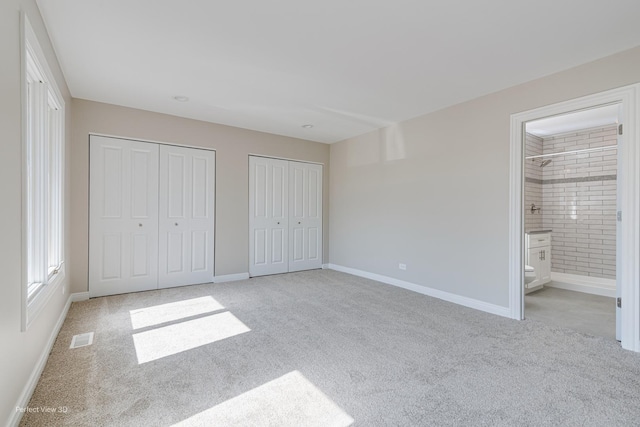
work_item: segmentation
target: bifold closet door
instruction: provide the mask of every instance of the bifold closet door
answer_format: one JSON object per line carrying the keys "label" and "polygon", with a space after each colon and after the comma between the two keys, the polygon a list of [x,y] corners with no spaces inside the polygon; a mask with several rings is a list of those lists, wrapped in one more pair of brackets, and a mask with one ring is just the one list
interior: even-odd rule
{"label": "bifold closet door", "polygon": [[304,270],[322,268],[322,165],[289,161],[289,272]]}
{"label": "bifold closet door", "polygon": [[154,144],[92,135],[90,139],[90,221],[89,244],[89,293],[91,297],[155,289],[158,284],[158,145]]}
{"label": "bifold closet door", "polygon": [[322,165],[250,156],[249,188],[250,228],[250,276],[256,276],[320,268],[322,264]]}
{"label": "bifold closet door", "polygon": [[287,161],[261,157],[249,156],[249,221],[250,259],[249,272],[251,276],[283,273],[288,271],[288,254],[287,250],[288,240],[288,189],[289,181]]}
{"label": "bifold closet door", "polygon": [[160,150],[159,217],[159,284],[160,288],[212,282],[214,274],[214,199],[215,177],[215,152],[211,151],[166,145],[161,145]]}

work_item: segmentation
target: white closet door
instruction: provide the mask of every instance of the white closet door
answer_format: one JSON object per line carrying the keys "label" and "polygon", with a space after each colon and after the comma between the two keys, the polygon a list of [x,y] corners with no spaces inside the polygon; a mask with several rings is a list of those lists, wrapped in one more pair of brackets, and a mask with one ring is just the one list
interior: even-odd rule
{"label": "white closet door", "polygon": [[215,173],[215,152],[167,145],[161,145],[160,150],[159,247],[159,288],[212,282],[214,274],[214,205]]}
{"label": "white closet door", "polygon": [[90,137],[90,226],[89,249],[89,293],[91,297],[155,289],[158,283],[158,145],[127,140],[97,136]]}
{"label": "white closet door", "polygon": [[289,167],[289,272],[319,268],[322,267],[322,165],[295,162],[291,161]]}
{"label": "white closet door", "polygon": [[283,273],[288,271],[288,255],[287,251],[288,239],[288,225],[287,221],[288,209],[288,188],[289,184],[288,171],[288,161],[250,156],[249,161],[249,212],[250,260],[249,271],[251,276]]}

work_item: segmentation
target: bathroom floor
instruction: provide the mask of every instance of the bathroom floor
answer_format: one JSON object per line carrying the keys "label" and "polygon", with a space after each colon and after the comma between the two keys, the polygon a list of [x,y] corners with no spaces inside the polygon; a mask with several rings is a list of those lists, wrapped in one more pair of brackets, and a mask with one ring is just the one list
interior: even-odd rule
{"label": "bathroom floor", "polygon": [[540,290],[525,296],[525,318],[537,320],[555,326],[560,326],[572,329],[582,333],[608,338],[615,339],[615,299],[613,298],[554,288],[545,287]]}

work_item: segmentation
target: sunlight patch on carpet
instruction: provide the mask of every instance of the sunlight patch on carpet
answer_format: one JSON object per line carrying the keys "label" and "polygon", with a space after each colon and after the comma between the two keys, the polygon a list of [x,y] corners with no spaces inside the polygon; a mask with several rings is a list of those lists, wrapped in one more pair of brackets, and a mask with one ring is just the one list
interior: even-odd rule
{"label": "sunlight patch on carpet", "polygon": [[210,296],[196,298],[143,308],[130,311],[131,322],[133,330],[169,322],[193,316],[212,312],[225,309],[220,303]]}
{"label": "sunlight patch on carpet", "polygon": [[260,426],[347,427],[355,421],[298,371],[293,371],[287,374],[197,414],[173,426],[178,427],[213,426]]}
{"label": "sunlight patch on carpet", "polygon": [[224,312],[171,325],[133,334],[134,343],[139,364],[145,363],[189,350],[250,331],[248,327],[230,312]]}

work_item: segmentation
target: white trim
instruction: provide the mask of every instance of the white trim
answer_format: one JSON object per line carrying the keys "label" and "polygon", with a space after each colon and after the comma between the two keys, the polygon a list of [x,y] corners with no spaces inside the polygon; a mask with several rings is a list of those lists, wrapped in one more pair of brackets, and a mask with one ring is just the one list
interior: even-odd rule
{"label": "white trim", "polygon": [[72,302],[77,302],[89,300],[90,296],[89,297],[89,292],[81,292],[77,293],[70,294],[70,298]]}
{"label": "white trim", "polygon": [[325,164],[324,163],[305,160],[296,159],[283,157],[280,157],[269,155],[252,153],[248,153],[249,156],[266,158],[278,160],[288,161],[292,161],[302,163],[315,164],[324,166]]}
{"label": "white trim", "polygon": [[577,130],[564,132],[542,136],[536,135],[529,132],[528,134],[536,137],[542,139],[555,138],[568,136],[577,134],[578,133],[588,133],[600,129],[616,125],[618,124],[614,122],[586,128],[582,128]]}
{"label": "white trim", "polygon": [[[63,111],[65,107],[64,99],[57,85],[57,83],[46,59],[46,57],[39,43],[39,41],[35,33],[25,12],[22,12],[23,38],[24,36],[23,42],[24,44],[22,49],[23,55],[28,48],[32,54],[34,54],[38,62],[37,66],[40,73],[42,73],[45,80],[50,85],[50,89],[54,92],[58,106]],[[23,69],[23,74],[26,74],[26,69]],[[24,65],[26,68],[26,57],[25,59]]]}
{"label": "white trim", "polygon": [[226,275],[214,276],[213,281],[213,283],[221,283],[235,281],[245,280],[249,279],[249,274],[250,273],[246,272],[244,273],[230,274]]}
{"label": "white trim", "polygon": [[[23,170],[21,179],[22,193],[22,220],[21,331],[26,331],[31,323],[46,305],[51,296],[64,280],[64,206],[65,110],[65,103],[56,81],[26,13],[22,11],[20,16],[21,22],[21,46],[22,158]],[[41,284],[38,290],[30,299],[29,284]],[[59,270],[54,276],[48,273],[52,266]],[[33,123],[28,123],[32,114],[35,119]],[[52,116],[51,107],[57,110]],[[53,192],[49,182],[54,182]],[[54,219],[48,217],[52,212]],[[31,83],[31,94],[28,88]],[[39,101],[30,106],[33,101]]]}
{"label": "white trim", "polygon": [[125,140],[139,142],[152,143],[162,145],[167,145],[180,147],[197,149],[209,151],[217,151],[215,148],[199,146],[189,145],[185,144],[162,141],[153,140],[134,137],[129,137],[107,134],[93,132],[89,132],[89,140],[91,136],[104,137]]}
{"label": "white trim", "polygon": [[330,264],[326,263],[324,265],[323,263],[321,268],[324,269],[328,269],[330,268]]}
{"label": "white trim", "polygon": [[[39,294],[30,302],[28,302],[26,309],[23,313],[23,327],[22,332],[26,331],[29,326],[42,310],[48,303],[51,297],[63,283],[65,278],[65,269],[64,264],[62,264],[59,271],[47,285],[43,287]],[[28,286],[27,284],[23,284],[23,289],[24,295],[26,295]]]}
{"label": "white trim", "polygon": [[570,274],[551,272],[551,282],[546,284],[545,286],[596,295],[614,298],[616,297],[616,281],[612,279],[600,278]]}
{"label": "white trim", "polygon": [[510,313],[508,308],[488,303],[478,300],[439,290],[397,279],[348,267],[332,264],[328,264],[328,268],[337,271],[369,279],[413,291],[425,295],[467,307],[504,317],[510,317]]}
{"label": "white trim", "polygon": [[512,115],[510,127],[511,137],[510,154],[510,167],[509,218],[509,305],[510,317],[517,320],[524,320],[524,270],[525,260],[524,237],[523,233],[524,229],[523,219],[524,209],[524,182],[523,175],[524,167],[523,142],[525,138],[525,130],[523,124]]}
{"label": "white trim", "polygon": [[9,426],[18,426],[24,413],[14,408],[23,408],[27,406],[30,400],[45,366],[56,339],[67,315],[75,294],[69,295],[69,297],[52,331],[46,344],[43,349],[37,362],[19,398],[14,407],[7,424]]}
{"label": "white trim", "polygon": [[620,151],[622,160],[618,166],[622,180],[618,189],[623,220],[620,226],[623,239],[618,260],[621,272],[617,278],[622,298],[621,321],[622,326],[621,343],[622,347],[640,353],[640,172],[640,84],[635,84],[511,115],[510,150],[509,255],[509,305],[510,317],[521,320],[524,313],[523,300],[523,212],[523,153],[524,127],[526,122],[538,119],[605,105],[622,104],[622,122],[624,126],[624,143]]}

